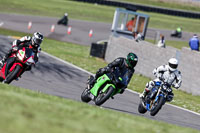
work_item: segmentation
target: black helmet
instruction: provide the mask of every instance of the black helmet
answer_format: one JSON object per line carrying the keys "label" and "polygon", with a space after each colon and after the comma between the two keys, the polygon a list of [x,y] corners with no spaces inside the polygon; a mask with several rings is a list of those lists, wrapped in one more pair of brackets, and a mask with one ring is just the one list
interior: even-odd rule
{"label": "black helmet", "polygon": [[35,47],[39,47],[43,40],[43,35],[39,32],[35,32],[33,35],[32,39],[33,43],[32,45]]}
{"label": "black helmet", "polygon": [[129,53],[127,56],[126,63],[127,61],[128,67],[133,68],[135,67],[138,61],[138,59],[137,55],[133,53]]}

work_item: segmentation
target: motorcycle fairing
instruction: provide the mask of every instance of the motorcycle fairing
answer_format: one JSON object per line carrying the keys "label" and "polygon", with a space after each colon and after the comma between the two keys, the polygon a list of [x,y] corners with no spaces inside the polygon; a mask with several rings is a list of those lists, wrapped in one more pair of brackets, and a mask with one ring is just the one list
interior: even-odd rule
{"label": "motorcycle fairing", "polygon": [[[25,64],[27,62],[29,62],[35,64],[34,58],[34,54],[32,52],[31,55],[29,58],[26,58],[28,59],[24,61],[25,57],[26,56],[27,56],[26,53],[27,55],[26,50],[26,49],[24,46],[23,49],[19,50],[17,56],[20,60],[21,62]],[[29,52],[28,54],[30,54]]]}
{"label": "motorcycle fairing", "polygon": [[[98,91],[101,86],[107,82],[110,81],[109,77],[105,74],[103,75],[102,76],[98,78],[96,83],[92,89],[89,91],[95,96],[99,95],[98,94]],[[114,88],[116,87],[112,84],[108,84],[103,88],[103,92],[105,92],[108,88],[108,87],[112,86]]]}
{"label": "motorcycle fairing", "polygon": [[0,71],[0,77],[4,79],[3,80],[5,79],[5,74],[6,64],[7,64],[6,62]]}

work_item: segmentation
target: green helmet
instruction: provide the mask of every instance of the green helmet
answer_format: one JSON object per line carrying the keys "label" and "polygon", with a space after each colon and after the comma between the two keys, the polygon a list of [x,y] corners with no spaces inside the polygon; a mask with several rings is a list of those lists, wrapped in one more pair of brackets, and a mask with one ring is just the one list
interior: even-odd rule
{"label": "green helmet", "polygon": [[127,56],[126,63],[127,61],[128,67],[133,68],[135,67],[138,61],[138,59],[137,55],[133,53],[129,53]]}

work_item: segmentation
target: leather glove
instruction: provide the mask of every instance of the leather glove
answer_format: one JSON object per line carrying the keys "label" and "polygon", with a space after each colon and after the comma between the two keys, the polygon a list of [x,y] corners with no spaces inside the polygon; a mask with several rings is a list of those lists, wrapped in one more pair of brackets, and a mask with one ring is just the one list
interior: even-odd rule
{"label": "leather glove", "polygon": [[155,75],[156,77],[157,72],[155,68],[153,71],[154,76]]}
{"label": "leather glove", "polygon": [[177,89],[180,87],[178,84],[173,84],[173,87]]}
{"label": "leather glove", "polygon": [[160,80],[162,81],[163,79],[163,75],[160,73],[158,73],[157,76],[159,79]]}

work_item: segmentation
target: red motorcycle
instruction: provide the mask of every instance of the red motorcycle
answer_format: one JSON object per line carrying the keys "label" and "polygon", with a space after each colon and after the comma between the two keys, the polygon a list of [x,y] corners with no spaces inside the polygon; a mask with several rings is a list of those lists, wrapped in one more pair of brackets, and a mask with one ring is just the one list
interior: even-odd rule
{"label": "red motorcycle", "polygon": [[30,48],[23,47],[18,49],[17,52],[13,53],[7,60],[2,67],[0,71],[0,80],[1,82],[9,84],[10,83],[14,80],[21,76],[25,70],[26,70],[31,67],[31,66],[35,64],[34,58],[35,54]]}

